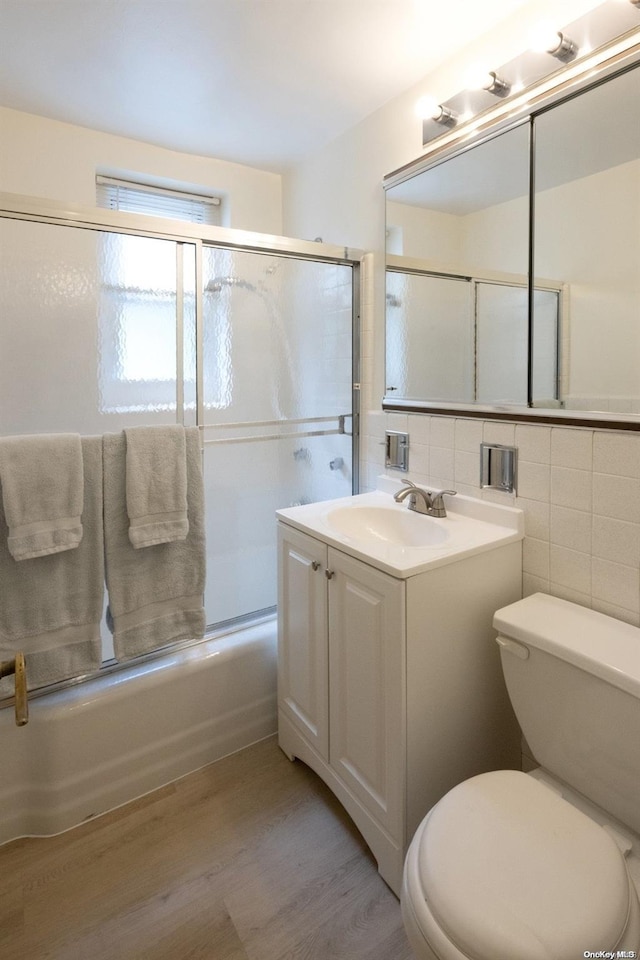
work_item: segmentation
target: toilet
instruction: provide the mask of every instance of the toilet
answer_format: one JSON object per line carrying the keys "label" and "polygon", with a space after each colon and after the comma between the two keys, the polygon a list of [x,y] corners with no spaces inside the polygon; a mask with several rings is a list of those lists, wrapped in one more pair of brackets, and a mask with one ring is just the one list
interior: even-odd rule
{"label": "toilet", "polygon": [[538,593],[498,610],[494,618],[506,686],[525,738],[539,766],[530,773],[502,770],[480,774],[454,787],[429,812],[416,831],[405,860],[401,899],[402,915],[411,946],[418,960],[577,960],[584,957],[640,958],[640,629],[557,598]]}

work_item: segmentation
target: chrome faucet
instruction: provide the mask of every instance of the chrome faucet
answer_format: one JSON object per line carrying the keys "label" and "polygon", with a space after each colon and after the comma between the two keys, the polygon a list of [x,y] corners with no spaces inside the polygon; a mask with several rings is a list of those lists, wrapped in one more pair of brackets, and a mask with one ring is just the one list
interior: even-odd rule
{"label": "chrome faucet", "polygon": [[394,500],[401,504],[408,496],[408,509],[412,510],[421,514],[441,518],[446,517],[446,510],[443,499],[443,495],[456,495],[456,491],[448,490],[430,491],[419,487],[410,480],[405,480],[406,486],[394,495]]}

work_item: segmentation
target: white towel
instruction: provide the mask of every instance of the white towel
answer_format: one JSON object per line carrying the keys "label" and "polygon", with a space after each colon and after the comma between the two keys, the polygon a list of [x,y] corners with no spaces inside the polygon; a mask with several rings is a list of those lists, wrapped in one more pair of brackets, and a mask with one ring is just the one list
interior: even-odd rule
{"label": "white towel", "polygon": [[106,579],[109,598],[108,624],[113,634],[116,658],[121,661],[156,649],[176,640],[202,638],[205,628],[203,600],[205,576],[204,497],[199,428],[186,428],[185,433],[187,476],[187,498],[189,529],[185,539],[155,545],[145,550],[135,549],[129,539],[129,519],[127,513],[125,469],[127,439],[124,434],[106,434],[103,439],[104,467],[104,516]]}
{"label": "white towel", "polygon": [[76,434],[52,434],[8,437],[0,439],[0,479],[4,512],[8,529],[8,549],[16,561],[45,556],[77,548],[82,538],[81,516],[83,508],[83,472],[80,436]]}
{"label": "white towel", "polygon": [[126,500],[129,523],[128,535],[133,547],[137,549],[185,539],[189,530],[187,511],[187,485],[185,431],[182,425],[147,426],[125,428],[126,444]]}
{"label": "white towel", "polygon": [[[102,514],[102,437],[86,437],[81,440],[84,482],[82,523],[84,536],[76,549],[16,562],[7,547],[7,526],[0,502],[0,660],[11,659],[19,650],[25,653],[29,689],[98,670],[101,663],[100,621],[102,617],[104,592],[104,556]],[[0,681],[2,695],[10,693],[12,678]]]}

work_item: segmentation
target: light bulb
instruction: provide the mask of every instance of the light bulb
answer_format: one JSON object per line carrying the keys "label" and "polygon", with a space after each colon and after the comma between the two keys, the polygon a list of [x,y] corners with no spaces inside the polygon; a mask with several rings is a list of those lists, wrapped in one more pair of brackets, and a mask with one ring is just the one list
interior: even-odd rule
{"label": "light bulb", "polygon": [[495,72],[487,69],[483,66],[479,65],[475,65],[466,73],[466,85],[469,89],[478,90],[485,90],[499,97],[507,97],[511,91],[510,84]]}
{"label": "light bulb", "polygon": [[543,22],[538,25],[531,34],[530,47],[534,52],[547,53],[565,62],[574,59],[578,52],[577,46],[573,41],[554,26],[548,22]]}
{"label": "light bulb", "polygon": [[493,79],[493,73],[481,65],[475,65],[470,67],[465,76],[465,84],[469,89],[476,90],[486,89],[491,86]]}
{"label": "light bulb", "polygon": [[551,52],[559,46],[561,42],[561,34],[550,22],[545,22],[537,25],[531,35],[530,42],[530,46],[533,51],[541,53],[547,52]]}
{"label": "light bulb", "polygon": [[415,112],[418,117],[422,119],[436,119],[436,118],[440,111],[440,106],[434,97],[426,95],[420,98],[415,105]]}
{"label": "light bulb", "polygon": [[452,111],[439,103],[431,96],[426,96],[419,99],[415,107],[416,114],[422,119],[430,119],[439,123],[453,126],[457,123],[458,119],[457,115]]}

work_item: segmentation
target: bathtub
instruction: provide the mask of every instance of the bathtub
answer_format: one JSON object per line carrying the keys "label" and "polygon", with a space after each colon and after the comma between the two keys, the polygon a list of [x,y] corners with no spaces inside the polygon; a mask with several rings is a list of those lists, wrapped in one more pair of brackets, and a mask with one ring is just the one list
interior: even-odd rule
{"label": "bathtub", "polygon": [[30,701],[29,724],[16,728],[13,708],[0,710],[0,844],[21,836],[40,836],[56,834],[129,801],[269,735],[276,731],[276,623],[274,619],[195,645],[150,662],[128,668]]}

